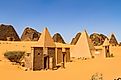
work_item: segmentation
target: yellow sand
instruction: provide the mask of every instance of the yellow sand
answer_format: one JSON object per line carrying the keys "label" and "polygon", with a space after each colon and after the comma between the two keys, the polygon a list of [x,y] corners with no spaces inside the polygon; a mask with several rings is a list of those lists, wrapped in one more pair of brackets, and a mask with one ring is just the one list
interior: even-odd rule
{"label": "yellow sand", "polygon": [[[103,76],[104,80],[113,80],[114,78],[121,77],[121,56],[120,51],[121,53],[121,47],[112,47],[111,49],[111,53],[115,55],[114,56],[113,58],[100,58],[85,60],[77,60],[66,64],[66,69],[61,69],[61,68],[57,70],[53,71],[49,70],[45,71],[23,71],[16,65],[12,65],[11,62],[5,60],[6,61],[0,61],[0,80],[90,80],[91,76],[96,73],[98,72],[103,74]],[[14,42],[4,41],[0,41],[0,59],[3,60],[4,60],[3,56],[3,53],[7,51],[14,51],[14,50],[18,51],[22,51],[31,52],[31,46],[36,45],[38,45],[38,43],[37,41],[33,42]],[[73,47],[73,46],[57,44],[56,42],[56,47],[60,46],[63,47]],[[81,47],[83,49],[87,49],[82,47]],[[78,47],[77,50],[78,52]],[[75,54],[74,52],[73,54]]]}
{"label": "yellow sand", "polygon": [[98,72],[103,74],[103,76],[104,80],[113,80],[114,78],[121,77],[121,59],[117,57],[117,59],[115,56],[114,58],[98,59],[82,60],[76,60],[72,62],[66,64],[66,69],[62,69],[60,68],[57,70],[53,71],[49,70],[45,71],[41,70],[43,71],[34,71],[36,72],[30,71],[23,71],[15,65],[11,65],[11,63],[10,62],[6,62],[0,61],[0,80],[89,80],[93,74]]}

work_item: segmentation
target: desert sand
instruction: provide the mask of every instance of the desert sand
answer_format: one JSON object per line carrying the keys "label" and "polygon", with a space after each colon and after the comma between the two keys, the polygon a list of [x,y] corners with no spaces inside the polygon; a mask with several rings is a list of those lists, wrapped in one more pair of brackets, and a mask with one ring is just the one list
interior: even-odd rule
{"label": "desert sand", "polygon": [[103,75],[103,79],[106,80],[113,80],[114,78],[121,77],[121,58],[117,57],[112,57],[114,58],[103,58],[105,59],[101,58],[96,59],[80,60],[75,60],[72,62],[66,63],[66,68],[64,69],[60,68],[57,70],[51,70],[43,71],[45,70],[37,71],[24,71],[17,67],[19,66],[16,65],[12,65],[10,62],[6,61],[0,61],[0,76],[1,74],[0,80],[90,80],[91,76],[96,73],[99,72],[97,73],[102,73]]}

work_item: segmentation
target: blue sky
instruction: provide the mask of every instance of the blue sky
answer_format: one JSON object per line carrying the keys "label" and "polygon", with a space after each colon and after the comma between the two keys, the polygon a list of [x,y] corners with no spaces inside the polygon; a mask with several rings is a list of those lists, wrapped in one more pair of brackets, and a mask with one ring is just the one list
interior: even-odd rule
{"label": "blue sky", "polygon": [[102,33],[106,35],[108,35],[113,32],[114,33],[115,33],[118,40],[121,41],[121,0],[0,0],[0,23],[11,24],[13,25],[20,37],[23,31],[26,26],[29,26],[35,29],[40,32],[42,31],[44,27],[48,27],[49,30],[51,34],[52,35],[57,32],[61,33],[61,34],[64,38],[66,42],[70,42],[72,38],[73,37],[74,37],[76,33],[85,30],[83,29],[87,29],[88,33],[90,34],[94,32]]}

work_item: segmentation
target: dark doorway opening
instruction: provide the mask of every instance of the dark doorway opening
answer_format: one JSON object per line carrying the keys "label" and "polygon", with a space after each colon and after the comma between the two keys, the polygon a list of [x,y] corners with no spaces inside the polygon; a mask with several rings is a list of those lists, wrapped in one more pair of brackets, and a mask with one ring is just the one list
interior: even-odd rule
{"label": "dark doorway opening", "polygon": [[110,57],[109,46],[105,46],[105,49],[106,57]]}
{"label": "dark doorway opening", "polygon": [[63,62],[65,62],[65,54],[63,54]]}
{"label": "dark doorway opening", "polygon": [[63,57],[62,68],[65,68],[66,56],[65,52],[64,54],[63,52]]}
{"label": "dark doorway opening", "polygon": [[48,69],[48,57],[44,57],[44,69]]}

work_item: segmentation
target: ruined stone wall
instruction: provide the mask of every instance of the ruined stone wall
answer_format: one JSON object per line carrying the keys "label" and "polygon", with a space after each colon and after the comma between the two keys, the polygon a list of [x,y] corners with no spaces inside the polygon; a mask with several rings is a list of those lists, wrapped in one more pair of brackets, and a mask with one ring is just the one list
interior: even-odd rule
{"label": "ruined stone wall", "polygon": [[57,64],[61,63],[63,59],[61,58],[63,58],[62,53],[62,48],[57,48]]}
{"label": "ruined stone wall", "polygon": [[33,63],[32,59],[33,55],[32,57],[33,54],[31,53],[27,53],[29,52],[25,53],[24,58],[25,63],[25,67],[30,70],[32,70],[33,66],[32,68],[32,61]]}

